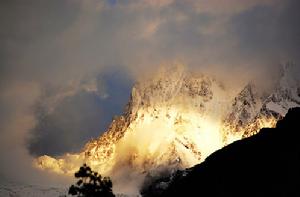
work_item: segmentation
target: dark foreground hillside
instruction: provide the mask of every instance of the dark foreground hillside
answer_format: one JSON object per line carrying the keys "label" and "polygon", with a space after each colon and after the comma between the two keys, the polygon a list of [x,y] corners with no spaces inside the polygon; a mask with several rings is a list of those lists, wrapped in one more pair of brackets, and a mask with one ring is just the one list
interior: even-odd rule
{"label": "dark foreground hillside", "polygon": [[300,108],[295,108],[290,110],[284,119],[278,122],[276,128],[272,129],[263,129],[256,135],[246,139],[238,141],[216,152],[206,159],[206,161],[186,171],[186,173],[180,173],[170,179],[167,188],[157,192],[154,185],[144,188],[143,192],[144,196],[183,196],[237,196],[241,197],[246,196],[291,196],[293,197],[300,196]]}

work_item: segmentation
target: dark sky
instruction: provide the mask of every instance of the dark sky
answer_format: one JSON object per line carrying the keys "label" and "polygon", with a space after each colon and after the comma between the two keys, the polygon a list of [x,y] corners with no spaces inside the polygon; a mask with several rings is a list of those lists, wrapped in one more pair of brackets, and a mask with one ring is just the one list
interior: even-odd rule
{"label": "dark sky", "polygon": [[[280,65],[292,60],[299,66],[300,36],[300,2],[296,0],[185,0],[25,0],[1,0],[0,6],[0,152],[3,162],[0,167],[0,174],[13,173],[11,163],[18,169],[22,169],[22,164],[29,163],[33,156],[46,154],[59,155],[67,152],[78,151],[87,140],[99,136],[105,129],[114,115],[121,114],[128,100],[133,83],[163,64],[179,62],[192,69],[203,72],[209,72],[227,80],[242,82],[250,80],[272,81],[272,73],[278,71]],[[294,74],[300,76],[300,71]]]}
{"label": "dark sky", "polygon": [[[89,91],[85,89],[76,91],[73,95],[67,96],[57,103],[57,104],[51,113],[47,113],[47,107],[43,105],[42,98],[35,107],[35,116],[37,119],[37,124],[30,132],[30,136],[28,142],[28,147],[31,154],[39,156],[44,154],[51,155],[60,155],[66,152],[78,152],[88,140],[99,137],[102,132],[106,130],[115,115],[121,115],[129,99],[132,83],[125,72],[117,71],[110,71],[96,77],[96,88],[99,89],[104,85],[105,89],[105,95],[101,95],[101,93],[97,91]],[[43,98],[49,96],[45,94]],[[55,146],[52,145],[55,141]]]}

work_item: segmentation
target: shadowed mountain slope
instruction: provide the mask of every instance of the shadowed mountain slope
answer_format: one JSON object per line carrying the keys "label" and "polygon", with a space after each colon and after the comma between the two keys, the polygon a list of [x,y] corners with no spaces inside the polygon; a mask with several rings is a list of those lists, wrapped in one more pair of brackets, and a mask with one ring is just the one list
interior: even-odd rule
{"label": "shadowed mountain slope", "polygon": [[[300,196],[300,134],[300,108],[294,108],[289,110],[285,118],[284,118],[277,123],[276,128],[264,128],[256,135],[233,143],[214,153],[210,156],[202,163],[184,171],[179,171],[171,177],[159,180],[143,190],[143,196],[225,196]],[[163,186],[165,182],[164,189],[158,186]]]}

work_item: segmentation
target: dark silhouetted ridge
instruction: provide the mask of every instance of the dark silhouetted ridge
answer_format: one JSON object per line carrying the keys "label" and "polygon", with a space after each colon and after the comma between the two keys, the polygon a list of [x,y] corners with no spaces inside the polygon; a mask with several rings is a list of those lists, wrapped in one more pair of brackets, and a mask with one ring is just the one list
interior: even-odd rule
{"label": "dark silhouetted ridge", "polygon": [[169,178],[168,186],[161,191],[157,192],[152,184],[142,191],[144,196],[219,196],[237,196],[241,197],[246,196],[291,196],[293,197],[300,196],[300,108],[294,108],[289,110],[285,118],[278,122],[276,128],[264,128],[256,135],[233,143],[214,153],[210,156],[202,163],[193,167],[185,172],[177,172],[177,174]]}

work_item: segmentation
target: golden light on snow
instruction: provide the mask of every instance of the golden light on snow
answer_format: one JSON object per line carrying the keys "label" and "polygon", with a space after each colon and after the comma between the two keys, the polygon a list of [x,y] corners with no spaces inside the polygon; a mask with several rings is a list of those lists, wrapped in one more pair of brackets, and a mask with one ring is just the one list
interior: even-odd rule
{"label": "golden light on snow", "polygon": [[[105,176],[110,176],[116,185],[123,181],[123,185],[136,187],[143,182],[143,178],[148,174],[153,175],[163,172],[191,167],[202,162],[211,154],[217,150],[235,141],[256,134],[262,127],[274,127],[277,121],[273,116],[257,115],[256,111],[261,108],[259,101],[248,104],[247,95],[251,99],[250,91],[243,90],[237,103],[233,106],[232,101],[236,99],[237,94],[226,90],[223,85],[212,78],[203,75],[192,77],[185,74],[184,70],[180,68],[165,70],[149,81],[136,84],[133,88],[131,98],[124,115],[115,118],[106,132],[98,138],[87,143],[80,153],[62,155],[61,157],[55,158],[44,156],[37,158],[34,164],[40,169],[71,176],[83,163],[87,163],[94,170]],[[240,117],[244,117],[244,107],[248,107],[249,113],[253,116],[251,120],[245,119],[243,124],[239,124]]]}
{"label": "golden light on snow", "polygon": [[[190,167],[204,161],[205,158],[215,151],[232,142],[257,133],[258,130],[264,127],[274,127],[276,123],[275,119],[262,118],[244,128],[245,130],[238,133],[233,133],[226,130],[221,121],[207,116],[201,117],[197,112],[183,112],[177,109],[162,109],[156,109],[161,112],[165,112],[163,117],[158,116],[154,118],[152,114],[142,111],[138,112],[139,116],[136,119],[128,128],[123,138],[113,145],[113,154],[106,158],[92,157],[86,157],[84,152],[77,154],[67,154],[57,159],[47,156],[40,157],[35,164],[40,168],[52,171],[56,173],[65,174],[69,175],[74,173],[83,162],[88,163],[92,168],[97,170],[104,174],[111,175],[116,168],[123,166],[131,166],[137,171],[153,170],[157,167],[167,167],[174,164],[180,159],[182,168]],[[90,153],[95,155],[100,149],[93,148]],[[249,133],[248,136],[243,136],[243,133]],[[176,151],[176,155],[173,155],[174,151]]]}

